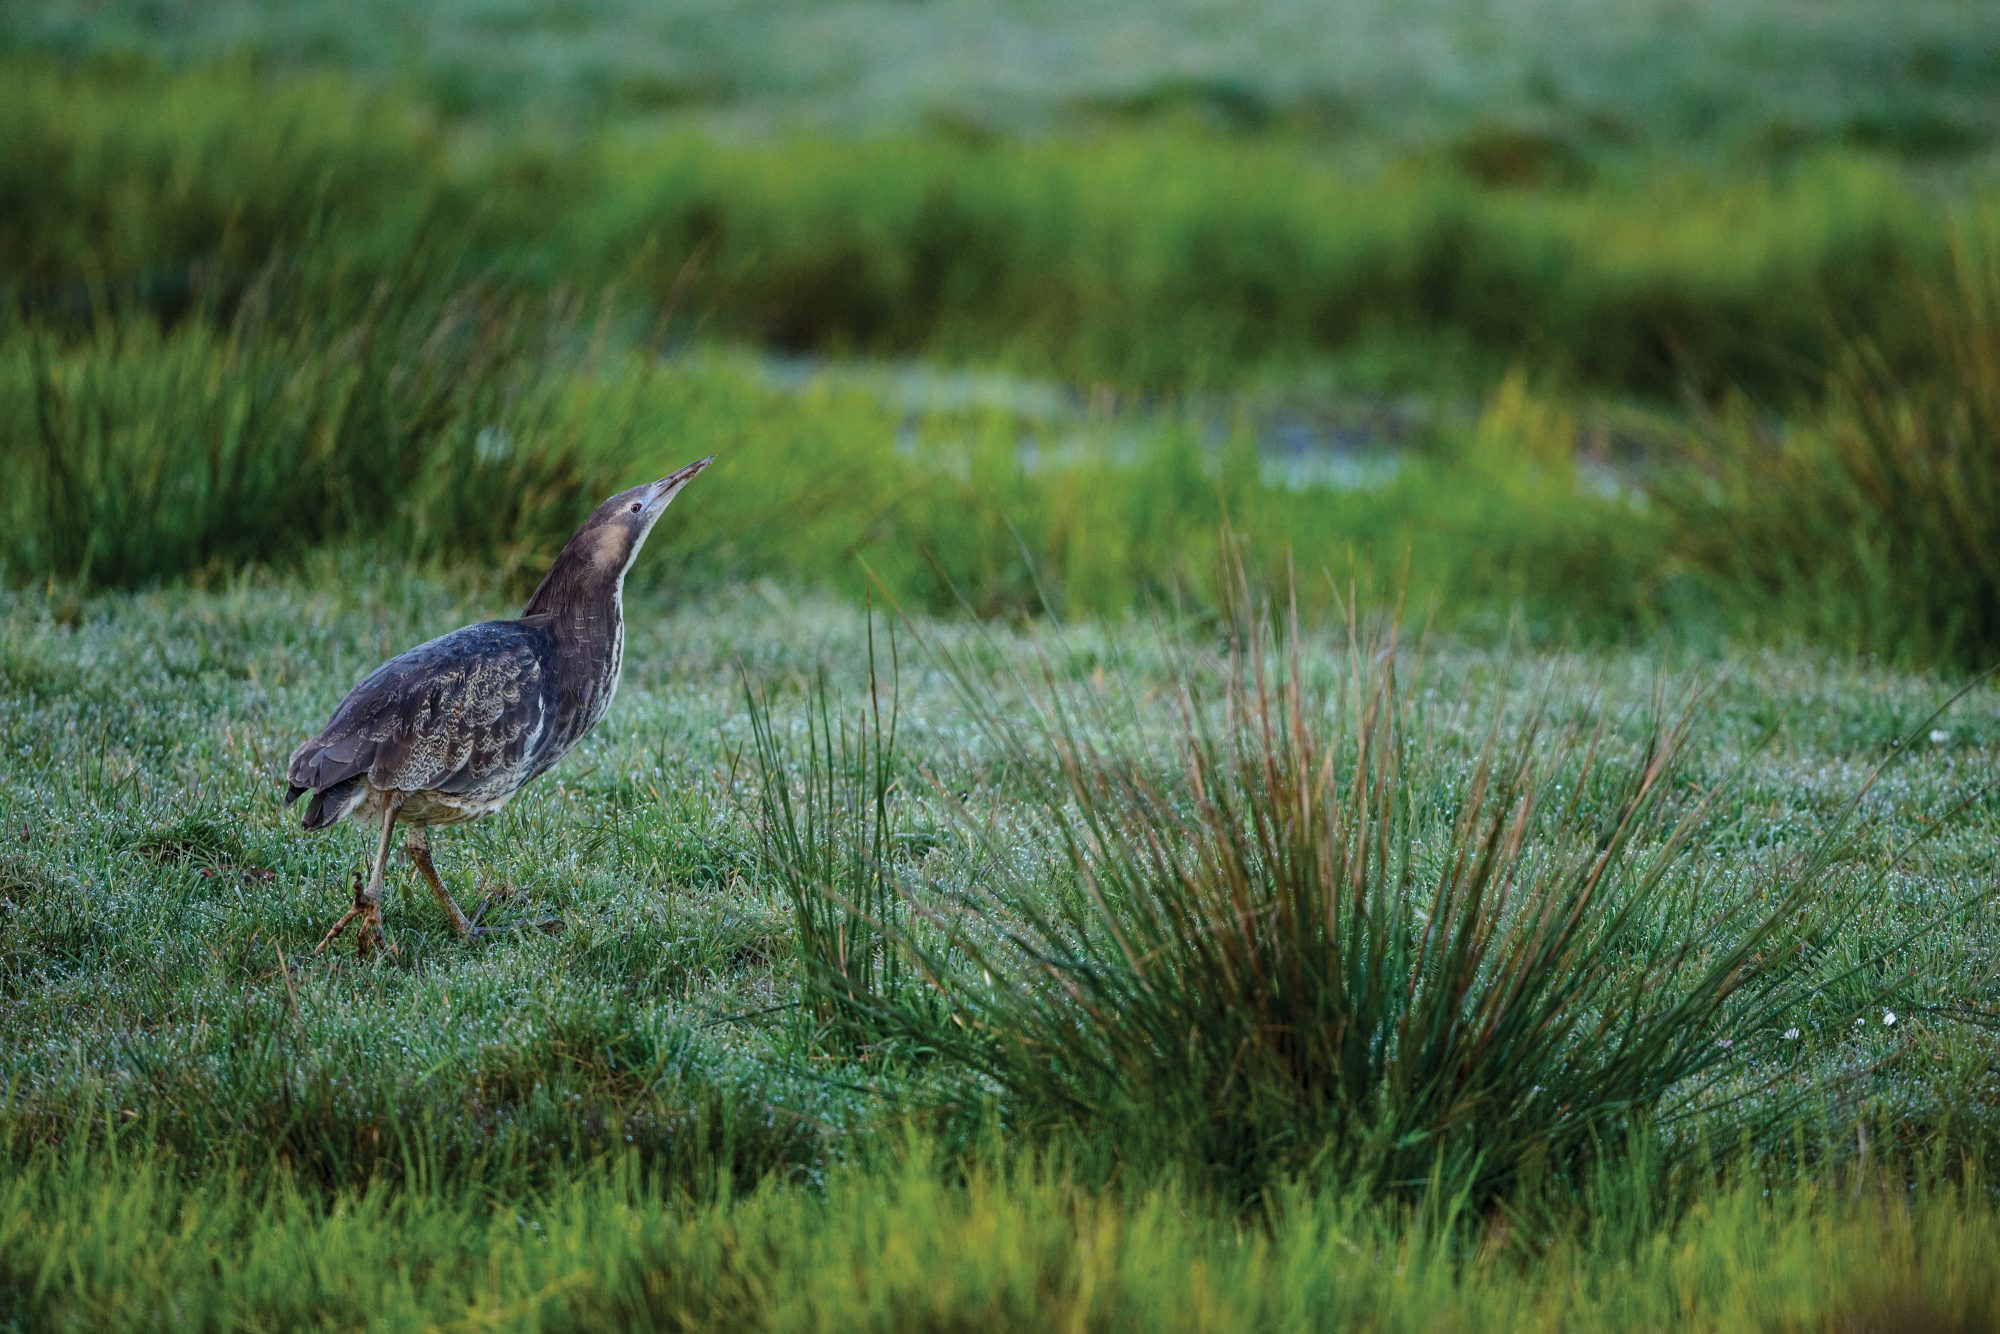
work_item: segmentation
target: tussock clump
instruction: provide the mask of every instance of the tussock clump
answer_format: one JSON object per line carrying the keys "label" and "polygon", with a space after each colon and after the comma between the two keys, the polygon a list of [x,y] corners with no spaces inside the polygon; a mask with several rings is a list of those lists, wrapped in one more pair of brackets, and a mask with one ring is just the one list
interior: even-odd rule
{"label": "tussock clump", "polygon": [[[1003,709],[969,673],[961,673],[985,730],[1033,790],[1031,818],[981,822],[985,887],[966,900],[949,950],[917,949],[955,1019],[936,1039],[999,1083],[1023,1122],[1072,1126],[1122,1159],[1178,1161],[1248,1192],[1299,1172],[1400,1190],[1438,1181],[1483,1201],[1547,1179],[1570,1180],[1635,1133],[1694,1114],[1728,1080],[1757,1080],[1757,1050],[1832,967],[1824,943],[1867,885],[1836,865],[1837,834],[1787,867],[1742,873],[1687,855],[1707,808],[1676,776],[1695,701],[1628,736],[1605,724],[1558,726],[1545,714],[1473,728],[1474,741],[1433,731],[1396,638],[1350,631],[1328,647],[1295,622],[1253,609],[1215,659],[1184,658],[1170,685],[1176,712],[1165,762],[1107,742],[1106,721],[1141,706],[1033,687],[1034,710]],[[1730,1127],[1755,1138],[1790,1101],[1769,1096]]]}

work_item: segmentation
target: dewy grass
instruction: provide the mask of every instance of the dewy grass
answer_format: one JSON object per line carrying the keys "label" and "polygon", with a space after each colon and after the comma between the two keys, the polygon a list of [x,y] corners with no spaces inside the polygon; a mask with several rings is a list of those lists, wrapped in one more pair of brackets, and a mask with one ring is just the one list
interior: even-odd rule
{"label": "dewy grass", "polygon": [[892,794],[900,782],[896,746],[898,685],[893,638],[888,680],[879,678],[872,616],[867,643],[867,694],[858,717],[836,717],[824,674],[813,680],[806,698],[804,757],[782,736],[769,699],[752,691],[747,701],[756,773],[756,818],[762,870],[782,887],[793,909],[793,940],[801,971],[802,1007],[814,1027],[862,1046],[888,1035],[870,1019],[878,1008],[919,1004],[918,984],[894,942],[909,929],[903,893],[894,880],[900,844],[908,835],[892,812]]}
{"label": "dewy grass", "polygon": [[[948,1049],[824,1042],[793,1018],[804,995],[789,898],[758,866],[746,683],[768,700],[804,784],[804,683],[825,675],[836,721],[866,699],[865,620],[859,605],[774,584],[704,583],[694,596],[629,589],[626,668],[617,708],[570,762],[452,844],[468,884],[521,887],[570,928],[460,947],[405,867],[388,891],[399,962],[311,956],[363,852],[353,840],[301,839],[276,776],[300,729],[397,647],[515,605],[494,580],[432,578],[352,550],[296,570],[135,592],[0,590],[0,1325],[94,1329],[178,1314],[190,1325],[291,1327],[318,1310],[341,1322],[417,1327],[463,1319],[594,1328],[626,1321],[892,1326],[911,1310],[979,1328],[1049,1310],[1108,1325],[1270,1328],[1325,1317],[1476,1328],[1773,1324],[1940,1311],[1980,1328],[1990,1301],[1991,1210],[1979,1177],[1957,1196],[1939,1180],[1992,1150],[1991,1040],[1949,1022],[1958,1008],[1991,1008],[1991,912],[1897,950],[1944,902],[1990,887],[2000,698],[1989,684],[1946,717],[1859,804],[1848,870],[1877,891],[1819,946],[1826,962],[1894,956],[1895,966],[1830,991],[1778,1032],[1725,1031],[1733,1052],[1765,1050],[1790,1089],[1835,1089],[1737,1192],[1686,1176],[1670,1191],[1655,1156],[1601,1164],[1616,1192],[1566,1214],[1567,1190],[1484,1214],[1368,1202],[1355,1190],[1281,1181],[1250,1211],[1173,1166],[1184,1146],[1130,1135],[1136,1106],[1093,1126],[1015,1118],[1009,1148],[1045,1139],[1047,1184],[965,1146],[964,1122],[1007,1124],[1008,1087],[963,1072]],[[1740,771],[1696,836],[1694,856],[1733,886],[1809,847],[1842,802],[1947,691],[1937,678],[1819,654],[1733,650],[1682,755],[1701,786]],[[1400,789],[1430,834],[1445,832],[1493,720],[1609,718],[1600,779],[1636,763],[1655,686],[1672,699],[1716,668],[1660,662],[1657,648],[1515,653],[1442,638],[1402,670],[1425,730],[1404,757]],[[1106,738],[1162,787],[1175,784],[1177,652],[1191,652],[1223,702],[1211,627],[1165,643],[1126,622],[1078,622],[1046,660],[1028,631],[917,617],[915,628],[1012,696],[1014,675],[1048,662],[1059,686],[1133,701]],[[1013,850],[1046,861],[1034,775],[990,746],[945,678],[905,647],[897,711],[896,832],[949,831],[962,791],[1022,834]],[[948,835],[892,864],[915,909],[996,872]],[[914,1124],[936,1146],[931,1168],[879,1163]],[[1892,851],[1967,801],[1974,807],[1896,863]],[[1618,786],[1607,780],[1579,808],[1605,815]],[[1862,1005],[1890,985],[1896,1025]],[[1824,1254],[1864,1254],[1876,1263],[1825,1269]],[[995,1011],[942,1011],[930,1029]],[[1862,1124],[1872,1177],[1856,1177]]]}
{"label": "dewy grass", "polygon": [[1838,821],[1797,858],[1741,875],[1691,855],[1713,800],[1675,791],[1697,700],[1623,738],[1604,724],[1558,726],[1539,708],[1517,725],[1493,720],[1478,748],[1445,773],[1425,761],[1425,724],[1394,635],[1307,639],[1293,612],[1274,623],[1239,582],[1244,613],[1218,661],[1183,660],[1168,685],[1177,712],[1162,758],[1105,738],[1135,707],[1125,695],[1031,688],[1031,713],[958,670],[983,731],[1031,794],[1034,816],[977,822],[985,862],[944,949],[907,940],[954,1019],[930,1039],[983,1069],[1007,1091],[1013,1116],[1089,1129],[1121,1159],[1173,1161],[1251,1193],[1290,1172],[1402,1190],[1459,1191],[1482,1204],[1536,1182],[1570,1181],[1633,1134],[1710,1116],[1722,1138],[1764,1143],[1794,1109],[1768,1062],[1782,1033],[1832,990],[1857,1011],[1876,1002],[1881,953],[1843,959],[1828,945],[1877,887],[1854,867]]}

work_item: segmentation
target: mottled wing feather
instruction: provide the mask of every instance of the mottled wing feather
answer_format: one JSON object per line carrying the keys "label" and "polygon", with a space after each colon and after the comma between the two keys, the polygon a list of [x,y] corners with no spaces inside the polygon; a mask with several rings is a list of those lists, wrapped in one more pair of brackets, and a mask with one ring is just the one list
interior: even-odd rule
{"label": "mottled wing feather", "polygon": [[365,774],[370,785],[384,790],[467,793],[523,768],[542,730],[542,662],[538,630],[515,622],[490,622],[464,628],[415,648],[383,665],[351,691],[321,734],[294,752],[287,777],[293,789],[323,790]]}

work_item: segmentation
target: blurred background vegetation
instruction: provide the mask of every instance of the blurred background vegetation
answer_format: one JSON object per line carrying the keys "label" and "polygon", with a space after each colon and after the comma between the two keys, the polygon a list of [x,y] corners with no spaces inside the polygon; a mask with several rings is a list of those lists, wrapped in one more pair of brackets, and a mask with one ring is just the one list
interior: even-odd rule
{"label": "blurred background vegetation", "polygon": [[473,554],[529,580],[588,496],[710,450],[739,478],[680,530],[681,567],[863,585],[858,556],[903,597],[997,614],[1119,610],[1202,568],[1225,515],[1266,570],[1286,559],[1377,590],[1394,584],[1447,621],[1621,638],[1671,624],[1687,642],[1800,636],[1925,662],[1982,663],[2000,651],[1998,446],[2000,11],[1966,0],[1907,3],[1350,4],[565,6],[470,0],[442,5],[51,3],[0,14],[0,462],[10,474],[0,566],[112,585],[209,572],[363,537],[419,559]]}

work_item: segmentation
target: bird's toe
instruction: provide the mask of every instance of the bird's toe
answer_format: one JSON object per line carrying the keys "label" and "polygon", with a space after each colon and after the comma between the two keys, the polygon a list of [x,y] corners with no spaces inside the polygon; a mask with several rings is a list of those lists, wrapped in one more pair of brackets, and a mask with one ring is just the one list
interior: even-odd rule
{"label": "bird's toe", "polygon": [[496,905],[505,902],[515,891],[510,885],[485,893],[468,918],[469,938],[474,938],[529,929],[539,930],[547,934],[555,934],[565,929],[565,924],[559,916],[551,913],[540,913],[510,921],[489,923],[484,920],[488,911]]}

